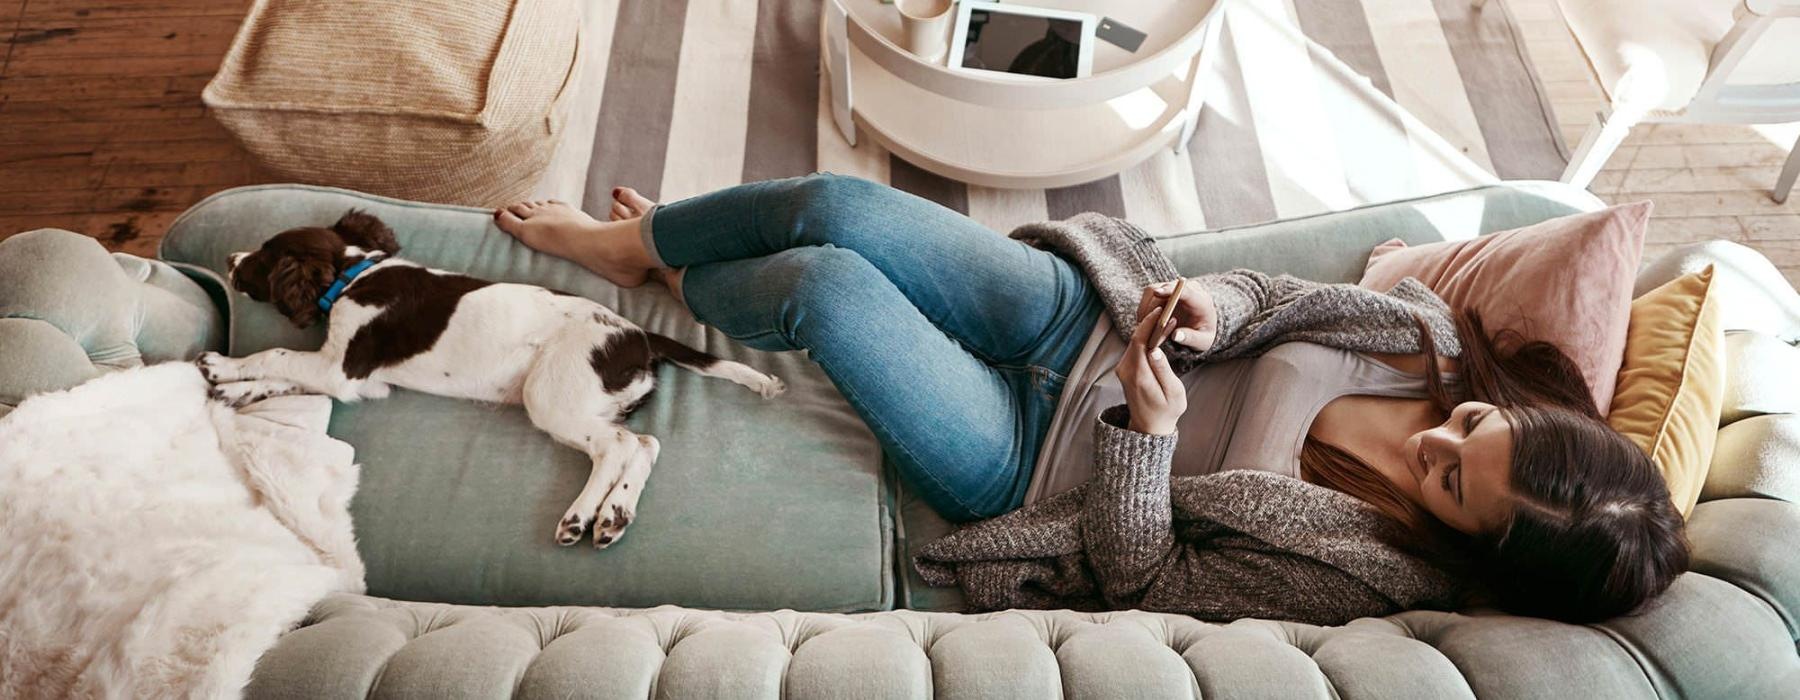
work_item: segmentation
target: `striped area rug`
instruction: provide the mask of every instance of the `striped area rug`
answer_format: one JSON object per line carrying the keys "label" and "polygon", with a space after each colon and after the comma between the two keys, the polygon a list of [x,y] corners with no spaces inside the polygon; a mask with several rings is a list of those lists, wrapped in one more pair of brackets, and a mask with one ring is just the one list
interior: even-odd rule
{"label": "striped area rug", "polygon": [[818,66],[819,4],[818,0],[590,0],[584,81],[594,99],[570,107],[598,118],[572,121],[570,140],[593,145],[559,152],[553,194],[581,199],[586,210],[604,217],[613,185],[631,185],[653,199],[672,200],[743,182],[826,170],[870,178],[932,199],[1002,232],[1022,223],[1095,211],[1128,218],[1158,236],[1284,218],[1466,187],[1495,180],[1555,177],[1567,159],[1554,118],[1524,53],[1518,31],[1500,2],[1475,11],[1468,0],[1227,0],[1226,24],[1206,78],[1206,106],[1187,153],[1163,152],[1124,173],[1084,185],[1044,190],[1004,190],[969,185],[925,172],[869,142],[851,149],[833,128]]}

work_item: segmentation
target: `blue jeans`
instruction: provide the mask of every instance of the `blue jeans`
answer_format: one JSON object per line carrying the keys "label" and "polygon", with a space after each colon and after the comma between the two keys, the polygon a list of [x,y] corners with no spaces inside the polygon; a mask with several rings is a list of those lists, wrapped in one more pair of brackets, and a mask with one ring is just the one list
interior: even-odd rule
{"label": "blue jeans", "polygon": [[1067,260],[997,234],[974,221],[922,198],[858,178],[820,174],[747,184],[656,207],[642,221],[646,248],[665,266],[686,268],[682,295],[696,318],[753,348],[769,351],[807,350],[877,437],[888,458],[913,490],[948,520],[964,521],[997,515],[1020,506],[1067,374],[1101,313],[1101,302],[1083,273]]}

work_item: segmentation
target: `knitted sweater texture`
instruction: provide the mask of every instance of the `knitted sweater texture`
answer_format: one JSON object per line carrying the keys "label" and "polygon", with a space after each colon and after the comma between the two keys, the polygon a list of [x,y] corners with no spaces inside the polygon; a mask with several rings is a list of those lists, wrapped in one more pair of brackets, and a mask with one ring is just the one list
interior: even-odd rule
{"label": "knitted sweater texture", "polygon": [[[1006,515],[969,525],[923,547],[913,563],[929,585],[959,587],[974,611],[1012,608],[1137,609],[1184,613],[1215,621],[1254,616],[1332,625],[1409,608],[1448,606],[1457,595],[1457,584],[1436,566],[1391,544],[1401,539],[1398,525],[1355,497],[1296,479],[1261,471],[1235,471],[1171,479],[1170,462],[1178,435],[1158,436],[1129,431],[1126,406],[1106,410],[1095,424],[1095,477],[1084,485]],[[1447,306],[1424,285],[1409,278],[1388,293],[1240,270],[1190,279],[1211,294],[1218,310],[1216,343],[1204,354],[1169,342],[1163,347],[1178,374],[1206,362],[1256,355],[1284,342],[1306,341],[1363,353],[1416,353],[1422,349],[1418,323],[1429,325],[1439,354],[1457,357],[1461,350]],[[1011,236],[1057,253],[1080,265],[1101,295],[1116,332],[1129,334],[1143,286],[1176,278],[1178,272],[1149,235],[1124,221],[1092,213],[1061,221],[1026,225]]]}

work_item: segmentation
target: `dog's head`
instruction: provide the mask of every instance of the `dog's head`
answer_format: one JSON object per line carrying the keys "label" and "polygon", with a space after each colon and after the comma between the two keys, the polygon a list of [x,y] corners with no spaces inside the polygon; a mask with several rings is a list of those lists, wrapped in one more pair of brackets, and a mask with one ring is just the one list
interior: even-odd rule
{"label": "dog's head", "polygon": [[343,269],[372,253],[396,254],[400,249],[391,229],[374,216],[352,209],[329,228],[309,227],[290,229],[271,238],[255,251],[234,253],[228,257],[228,276],[231,286],[259,302],[271,303],[297,326],[303,328],[317,321],[321,313],[317,302]]}

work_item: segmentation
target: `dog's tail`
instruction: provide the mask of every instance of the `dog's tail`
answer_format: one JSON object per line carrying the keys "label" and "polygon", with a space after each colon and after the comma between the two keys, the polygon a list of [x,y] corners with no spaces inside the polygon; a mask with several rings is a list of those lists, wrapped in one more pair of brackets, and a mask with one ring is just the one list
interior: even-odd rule
{"label": "dog's tail", "polygon": [[654,359],[667,361],[703,376],[726,379],[755,391],[765,398],[771,398],[780,394],[785,390],[785,385],[779,378],[758,371],[741,363],[725,360],[662,335],[645,331],[647,342]]}

